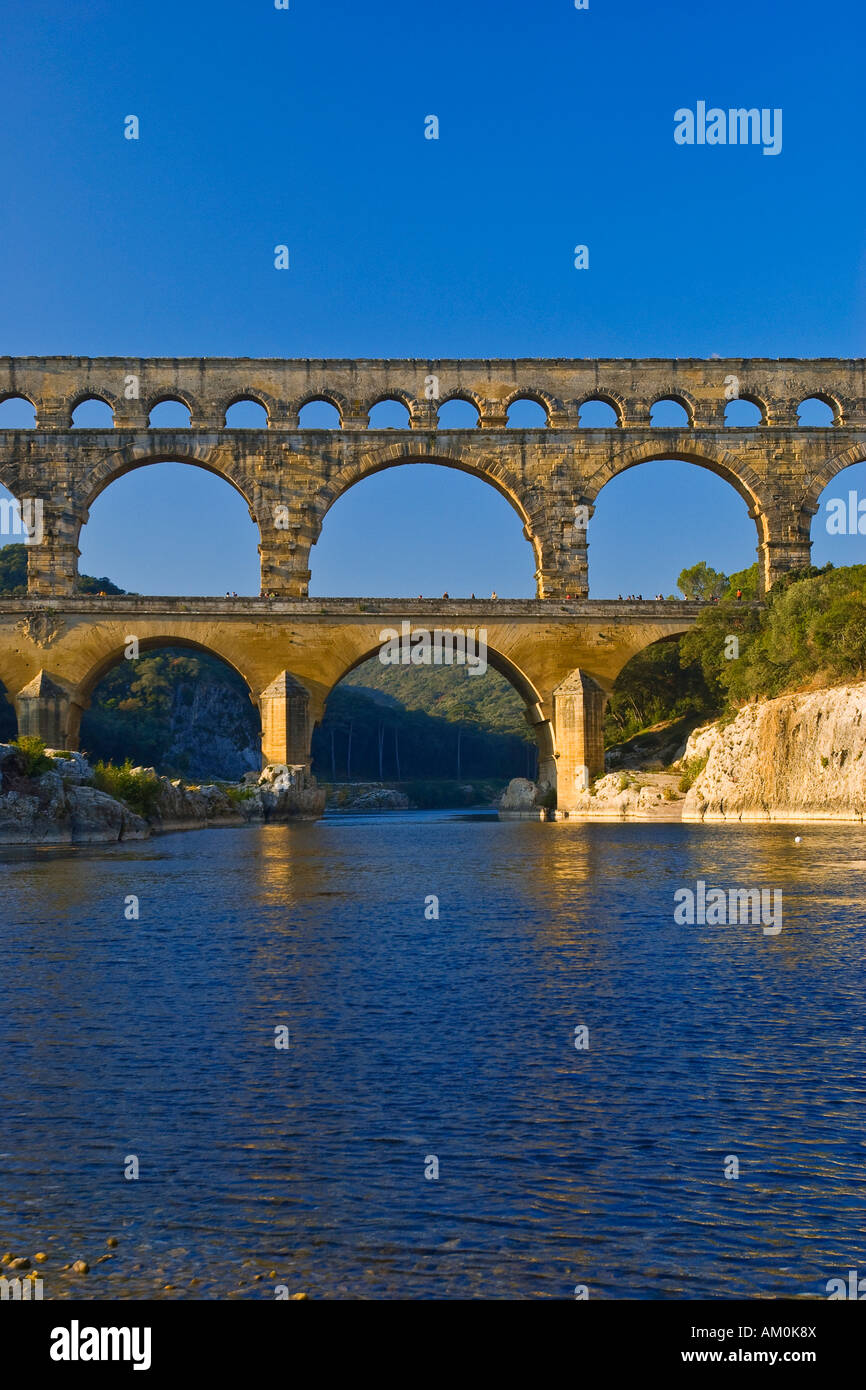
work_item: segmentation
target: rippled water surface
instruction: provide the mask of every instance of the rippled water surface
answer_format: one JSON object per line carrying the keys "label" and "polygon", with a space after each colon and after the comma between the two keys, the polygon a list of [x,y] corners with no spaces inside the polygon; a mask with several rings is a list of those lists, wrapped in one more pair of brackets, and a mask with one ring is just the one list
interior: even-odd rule
{"label": "rippled water surface", "polygon": [[[866,831],[860,827],[797,827],[536,824],[421,813],[171,835],[142,844],[66,851],[0,851],[3,1062],[0,1077],[0,1244],[17,1255],[45,1249],[44,1297],[270,1297],[277,1282],[315,1297],[570,1297],[580,1283],[595,1297],[824,1296],[827,1279],[866,1268],[863,907]],[[753,925],[680,927],[673,920],[673,892],[702,878],[710,885],[781,888],[785,925],[775,938]],[[74,1280],[58,1266],[84,1257],[91,1274]],[[129,894],[140,899],[140,921],[124,920]],[[425,897],[438,896],[440,920],[425,920]],[[575,1026],[589,1027],[589,1050],[575,1050]],[[274,1048],[277,1026],[289,1027],[290,1049]],[[127,1155],[141,1164],[137,1182],[123,1177]],[[110,1235],[120,1242],[111,1259],[96,1265]],[[438,1181],[424,1178],[430,1155],[439,1159]],[[724,1178],[732,1154],[741,1176]]]}

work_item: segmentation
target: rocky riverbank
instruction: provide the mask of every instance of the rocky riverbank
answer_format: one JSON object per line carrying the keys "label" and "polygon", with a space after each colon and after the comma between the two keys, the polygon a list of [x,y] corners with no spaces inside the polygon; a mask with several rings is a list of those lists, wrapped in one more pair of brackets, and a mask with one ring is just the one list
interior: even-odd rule
{"label": "rocky riverbank", "polygon": [[621,769],[608,772],[585,790],[575,794],[566,812],[548,809],[549,793],[523,778],[512,781],[498,804],[502,819],[679,820],[690,822],[740,821],[744,822],[863,821],[866,817],[866,682],[786,695],[745,705],[736,716],[695,729],[666,768],[651,758],[647,767],[621,767],[621,757],[608,755]]}
{"label": "rocky riverbank", "polygon": [[153,768],[138,768],[116,778],[125,794],[114,794],[96,785],[98,774],[81,754],[46,750],[38,765],[15,745],[0,744],[0,845],[93,844],[145,839],[152,834],[176,830],[275,821],[317,819],[324,810],[324,795],[303,767],[271,765],[258,774],[248,773],[242,784],[197,786],[159,776]]}
{"label": "rocky riverbank", "polygon": [[684,801],[682,819],[690,822],[701,821],[847,821],[862,822],[866,816],[866,682],[779,697],[745,706],[731,723],[711,725],[696,731],[689,739],[682,761],[703,764]]}
{"label": "rocky riverbank", "polygon": [[684,793],[679,789],[681,774],[678,770],[673,772],[642,771],[638,772],[611,772],[596,780],[590,788],[576,794],[567,814],[545,805],[551,798],[526,779],[513,779],[497,805],[499,817],[506,820],[521,819],[543,820],[574,819],[609,820],[681,820]]}

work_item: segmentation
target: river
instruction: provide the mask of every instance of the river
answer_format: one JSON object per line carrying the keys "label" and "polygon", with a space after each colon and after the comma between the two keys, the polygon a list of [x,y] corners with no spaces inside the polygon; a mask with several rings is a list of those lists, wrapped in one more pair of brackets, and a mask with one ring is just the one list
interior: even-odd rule
{"label": "river", "polygon": [[[866,1126],[863,885],[866,827],[499,822],[486,816],[422,812],[326,819],[314,824],[191,832],[106,848],[0,852],[3,1032],[0,1245],[18,1255],[45,1250],[44,1298],[272,1298],[278,1285],[317,1298],[573,1297],[583,1287],[591,1298],[826,1297],[826,1280],[866,1266]],[[777,888],[783,892],[783,930],[770,936],[755,924],[678,926],[673,893],[702,879],[709,885]],[[58,1267],[80,1258],[92,1271],[76,1279]]]}

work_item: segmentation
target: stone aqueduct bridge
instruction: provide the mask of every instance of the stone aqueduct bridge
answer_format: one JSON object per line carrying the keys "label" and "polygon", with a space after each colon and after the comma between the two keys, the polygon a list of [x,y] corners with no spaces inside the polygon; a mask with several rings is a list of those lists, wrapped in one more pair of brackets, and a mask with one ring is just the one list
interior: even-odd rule
{"label": "stone aqueduct bridge", "polygon": [[[0,603],[0,677],[17,710],[21,732],[39,732],[50,745],[76,746],[80,717],[95,685],[135,634],[144,648],[171,643],[211,649],[241,672],[262,715],[264,759],[308,764],[311,730],[334,683],[379,647],[379,631],[409,618],[417,627],[486,627],[490,658],[522,694],[541,749],[541,778],[554,787],[563,810],[584,766],[594,773],[602,768],[601,721],[605,697],[626,660],[653,641],[683,631],[697,616],[695,604],[588,602],[587,544],[595,500],[606,482],[634,465],[657,459],[685,459],[725,478],[744,499],[756,526],[759,567],[765,589],[782,573],[809,563],[811,522],[824,486],[842,469],[866,457],[866,363],[862,360],[607,360],[351,361],[250,359],[0,358],[0,400],[23,396],[36,407],[35,429],[0,430],[0,482],[17,497],[42,501],[44,539],[28,548],[28,597]],[[411,462],[437,463],[473,474],[494,486],[516,509],[536,558],[537,600],[489,603],[309,599],[310,554],[330,505],[354,483],[382,469]],[[92,599],[76,593],[79,534],[94,501],[111,482],[135,468],[166,460],[188,463],[220,475],[241,493],[260,532],[262,588],[277,599]],[[438,406],[451,399],[467,400],[478,409],[477,429],[437,429]],[[100,399],[113,410],[114,429],[72,428],[72,412],[85,399]],[[269,424],[261,430],[225,428],[226,410],[240,399],[261,403]],[[538,401],[548,416],[543,429],[506,429],[508,408],[518,398]],[[369,428],[368,411],[382,399],[403,402],[410,420],[406,430]],[[740,397],[757,405],[762,423],[749,429],[724,426],[732,377]],[[152,429],[149,411],[165,399],[183,402],[191,412],[189,429]],[[340,429],[300,429],[299,410],[313,400],[329,401],[340,414]],[[831,428],[799,427],[797,405],[811,396],[826,401],[834,414]],[[604,400],[616,411],[616,428],[581,429],[579,411],[590,400]],[[650,426],[650,409],[659,399],[680,402],[689,423],[676,429]]]}

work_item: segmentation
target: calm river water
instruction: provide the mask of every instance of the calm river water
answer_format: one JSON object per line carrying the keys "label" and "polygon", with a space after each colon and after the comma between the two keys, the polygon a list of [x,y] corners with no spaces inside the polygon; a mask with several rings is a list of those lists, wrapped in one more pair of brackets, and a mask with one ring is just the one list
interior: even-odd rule
{"label": "calm river water", "polygon": [[[572,1297],[578,1284],[593,1298],[826,1297],[826,1280],[866,1266],[866,1129],[863,890],[866,828],[793,827],[506,823],[439,813],[408,814],[177,834],[141,844],[61,851],[0,851],[3,1062],[0,1078],[0,1245],[18,1255],[45,1249],[44,1297],[274,1297],[275,1284],[316,1297]],[[702,878],[709,885],[781,888],[785,925],[775,938],[754,925],[680,926],[673,921],[673,892]],[[83,1257],[92,1272],[74,1280],[58,1266]],[[139,898],[140,920],[124,919],[127,895]],[[425,898],[437,895],[439,920],[425,919]],[[589,1049],[574,1048],[578,1025],[589,1027]],[[280,1025],[289,1028],[289,1049],[273,1046]],[[140,1163],[137,1181],[123,1175],[130,1154]],[[113,1235],[120,1242],[109,1260],[95,1264]],[[740,1178],[724,1177],[732,1155]]]}

